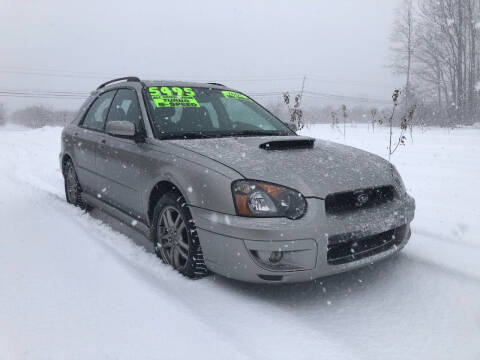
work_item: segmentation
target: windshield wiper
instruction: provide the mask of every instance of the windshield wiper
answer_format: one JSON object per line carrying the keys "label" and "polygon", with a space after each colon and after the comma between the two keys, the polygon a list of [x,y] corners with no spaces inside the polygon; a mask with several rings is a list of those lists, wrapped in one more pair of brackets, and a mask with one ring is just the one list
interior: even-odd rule
{"label": "windshield wiper", "polygon": [[197,132],[166,133],[159,136],[160,139],[204,139],[209,138],[232,137],[237,137],[260,136],[286,136],[291,135],[286,132],[280,131],[274,131],[252,130],[243,130],[239,131],[213,132],[209,133]]}
{"label": "windshield wiper", "polygon": [[235,137],[240,136],[238,137],[245,136],[286,136],[290,135],[286,132],[281,131],[253,130],[243,130],[239,131],[234,131],[222,133],[222,136],[230,136]]}
{"label": "windshield wiper", "polygon": [[210,135],[199,132],[182,132],[180,133],[168,133],[162,134],[158,137],[161,139],[193,139],[208,138],[215,137],[214,135]]}

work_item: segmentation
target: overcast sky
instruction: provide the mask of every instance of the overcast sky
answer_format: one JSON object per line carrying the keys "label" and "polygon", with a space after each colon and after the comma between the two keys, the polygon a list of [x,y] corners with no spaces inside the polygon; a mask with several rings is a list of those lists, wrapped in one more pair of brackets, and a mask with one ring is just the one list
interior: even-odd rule
{"label": "overcast sky", "polygon": [[[189,79],[203,81],[221,82],[249,93],[296,91],[301,87],[302,76],[306,75],[305,89],[311,92],[389,100],[393,87],[401,86],[401,79],[392,75],[389,68],[389,37],[397,0],[386,0],[246,1],[187,1],[138,0],[134,1],[0,0],[0,91],[50,91],[89,92],[102,82],[116,76],[135,75],[148,79]],[[81,99],[52,99],[5,97],[0,94],[0,100],[11,110],[27,104],[40,103],[51,104],[58,108],[74,109],[81,103]],[[325,105],[331,98],[318,96],[308,99]],[[269,102],[272,97],[261,97],[263,102]]]}

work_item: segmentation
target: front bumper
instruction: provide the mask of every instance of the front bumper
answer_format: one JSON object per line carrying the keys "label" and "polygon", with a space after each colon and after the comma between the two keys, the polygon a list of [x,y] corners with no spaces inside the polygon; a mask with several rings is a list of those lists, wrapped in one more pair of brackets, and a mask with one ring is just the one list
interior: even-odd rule
{"label": "front bumper", "polygon": [[[338,216],[326,216],[323,199],[308,198],[308,212],[303,218],[296,220],[281,218],[248,218],[222,214],[199,208],[191,207],[192,216],[195,221],[206,264],[211,271],[235,279],[251,282],[299,282],[312,280],[316,278],[353,269],[376,261],[389,256],[398,251],[407,243],[410,236],[409,224],[413,220],[415,207],[414,199],[405,194],[403,198],[395,200],[374,208],[364,209]],[[273,264],[268,261],[268,255],[275,251],[282,251],[283,257],[279,263]]]}

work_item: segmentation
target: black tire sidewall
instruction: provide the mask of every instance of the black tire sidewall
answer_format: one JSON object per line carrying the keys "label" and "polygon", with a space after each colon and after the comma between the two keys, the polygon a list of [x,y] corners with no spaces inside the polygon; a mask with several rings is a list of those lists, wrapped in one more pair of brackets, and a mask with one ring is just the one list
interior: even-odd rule
{"label": "black tire sidewall", "polygon": [[[74,166],[72,160],[67,160],[64,166],[63,173],[64,178],[64,182],[66,201],[71,204],[80,208],[88,212],[92,208],[83,201],[81,196],[82,190],[81,184],[79,182],[77,174]],[[73,171],[75,179],[76,185],[76,192],[74,200],[70,200],[68,195],[67,182],[67,178],[69,170]]]}

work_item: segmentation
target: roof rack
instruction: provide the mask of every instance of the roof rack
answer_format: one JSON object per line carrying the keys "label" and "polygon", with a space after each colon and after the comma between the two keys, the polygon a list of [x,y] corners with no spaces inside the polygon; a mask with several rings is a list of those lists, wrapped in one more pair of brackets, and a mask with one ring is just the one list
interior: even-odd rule
{"label": "roof rack", "polygon": [[225,87],[225,85],[218,83],[212,82],[211,82],[207,83],[207,84],[220,86]]}
{"label": "roof rack", "polygon": [[123,77],[114,79],[106,82],[98,86],[97,90],[98,90],[110,84],[115,82],[124,80],[127,81],[140,82],[141,84],[141,80],[137,77],[129,76],[131,77]]}

